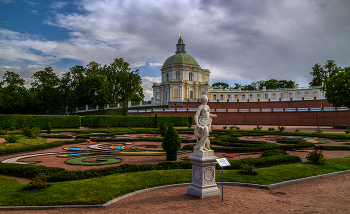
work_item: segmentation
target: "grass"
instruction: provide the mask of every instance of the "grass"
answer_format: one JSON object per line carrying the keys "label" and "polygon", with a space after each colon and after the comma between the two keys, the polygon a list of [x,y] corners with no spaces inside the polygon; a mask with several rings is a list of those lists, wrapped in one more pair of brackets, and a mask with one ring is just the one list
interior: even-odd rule
{"label": "grass", "polygon": [[[39,145],[48,143],[46,139],[41,137],[34,138],[30,138],[26,136],[22,135],[16,135],[21,139],[14,143],[9,143],[5,142],[0,144],[0,150],[4,150],[9,149],[26,147],[32,145]],[[4,137],[5,136],[0,136],[0,137]]]}
{"label": "grass", "polygon": [[[102,204],[117,197],[142,189],[165,185],[191,182],[191,169],[177,169],[173,170],[157,170],[118,174],[85,180],[51,183],[49,188],[29,192],[20,190],[27,185],[20,183],[13,179],[0,176],[0,205],[5,206],[64,205],[75,204]],[[239,174],[239,170],[224,170],[224,181],[229,182],[241,182],[267,185],[280,182],[317,175],[350,169],[350,157],[342,158],[329,159],[325,165],[319,165],[308,163],[301,163],[286,165],[280,165],[272,167],[257,169],[258,175],[254,176]],[[221,170],[216,170],[216,181],[221,181]]]}

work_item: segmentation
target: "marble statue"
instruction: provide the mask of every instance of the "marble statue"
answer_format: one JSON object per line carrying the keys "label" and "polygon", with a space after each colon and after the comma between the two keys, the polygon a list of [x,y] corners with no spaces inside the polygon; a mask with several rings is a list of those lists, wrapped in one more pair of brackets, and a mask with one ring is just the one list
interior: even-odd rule
{"label": "marble statue", "polygon": [[203,95],[200,99],[202,103],[198,108],[196,115],[195,114],[194,119],[196,126],[196,127],[194,131],[194,134],[197,138],[197,142],[195,146],[194,147],[194,155],[203,156],[209,156],[214,155],[214,151],[210,149],[210,141],[208,137],[211,130],[211,127],[212,117],[217,117],[216,113],[211,115],[209,106],[207,105],[208,99],[206,95]]}

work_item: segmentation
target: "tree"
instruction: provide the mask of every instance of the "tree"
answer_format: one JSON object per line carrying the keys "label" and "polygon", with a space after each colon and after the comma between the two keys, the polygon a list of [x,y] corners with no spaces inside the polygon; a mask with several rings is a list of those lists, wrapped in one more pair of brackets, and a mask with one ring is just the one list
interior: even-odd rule
{"label": "tree", "polygon": [[295,81],[290,80],[286,80],[283,79],[279,80],[277,82],[278,87],[281,88],[294,88],[295,86]]}
{"label": "tree", "polygon": [[312,81],[308,84],[311,86],[321,86],[322,84],[322,82],[324,82],[329,78],[337,74],[341,69],[340,67],[337,67],[337,65],[334,60],[327,60],[327,61],[324,66],[319,65],[321,64],[316,63],[312,68],[313,71],[309,73],[314,77],[312,77]]}
{"label": "tree", "polygon": [[0,113],[7,114],[24,114],[28,112],[27,106],[29,105],[30,99],[29,92],[24,86],[24,79],[20,78],[20,75],[10,71],[6,71],[3,77],[3,81],[0,81]]}
{"label": "tree", "polygon": [[213,83],[212,85],[213,89],[221,89],[225,90],[229,88],[229,84],[222,82],[216,82],[218,83]]}
{"label": "tree", "polygon": [[35,103],[37,107],[36,111],[41,114],[46,114],[48,113],[53,114],[57,114],[61,112],[60,102],[62,104],[62,98],[58,88],[59,83],[59,79],[57,75],[53,71],[51,67],[44,68],[46,69],[35,72],[32,77],[35,80],[31,84],[32,88],[31,89],[35,94]]}
{"label": "tree", "polygon": [[350,67],[346,67],[331,77],[325,80],[324,85],[321,89],[325,91],[325,96],[328,102],[333,104],[336,106],[343,106],[350,107]]}

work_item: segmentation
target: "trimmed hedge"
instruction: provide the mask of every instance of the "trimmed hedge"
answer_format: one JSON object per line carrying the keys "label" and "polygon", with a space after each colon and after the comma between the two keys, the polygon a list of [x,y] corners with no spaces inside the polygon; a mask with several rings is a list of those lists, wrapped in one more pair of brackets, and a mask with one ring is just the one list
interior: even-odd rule
{"label": "trimmed hedge", "polygon": [[[108,127],[106,126],[115,127],[153,127],[154,123],[154,116],[124,116],[104,115],[90,115],[85,117],[82,121],[82,126],[87,127]],[[188,116],[158,116],[158,123],[164,122],[168,126],[171,122],[175,126],[188,126]]]}
{"label": "trimmed hedge", "polygon": [[0,127],[5,128],[9,128],[13,126],[17,128],[22,126],[26,126],[33,127],[33,126],[45,128],[46,127],[48,122],[50,122],[53,128],[73,128],[80,127],[81,125],[81,121],[80,116],[74,115],[29,115],[9,114],[0,114]]}
{"label": "trimmed hedge", "polygon": [[11,174],[22,175],[28,177],[34,177],[38,175],[40,173],[50,174],[54,174],[60,172],[67,171],[63,168],[55,167],[47,167],[39,165],[16,164],[12,163],[0,163],[0,174],[4,173],[5,174]]}
{"label": "trimmed hedge", "polygon": [[315,149],[328,150],[350,150],[350,146],[315,146]]}

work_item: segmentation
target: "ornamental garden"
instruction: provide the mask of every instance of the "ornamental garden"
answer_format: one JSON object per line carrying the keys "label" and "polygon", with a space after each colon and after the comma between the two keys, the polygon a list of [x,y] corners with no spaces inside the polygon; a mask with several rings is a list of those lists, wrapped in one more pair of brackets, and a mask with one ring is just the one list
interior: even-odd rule
{"label": "ornamental garden", "polygon": [[[0,206],[26,206],[84,204],[103,204],[119,196],[142,189],[165,185],[191,182],[191,164],[187,157],[193,154],[193,147],[197,140],[193,134],[193,117],[127,116],[93,116],[9,115],[0,115],[0,189]],[[287,132],[283,126],[276,127],[258,126],[252,130],[242,129],[238,126],[225,126],[210,133],[211,147],[219,158],[225,157],[232,165],[224,169],[224,182],[240,182],[266,185],[306,177],[350,169],[350,138],[349,129],[344,129],[344,133],[324,133],[321,126],[313,132],[303,132],[298,129]],[[30,179],[29,185],[7,176],[20,177]],[[167,152],[175,150],[175,160],[168,162]],[[221,180],[221,170],[217,170],[216,180]],[[221,169],[218,164],[216,169]]]}

